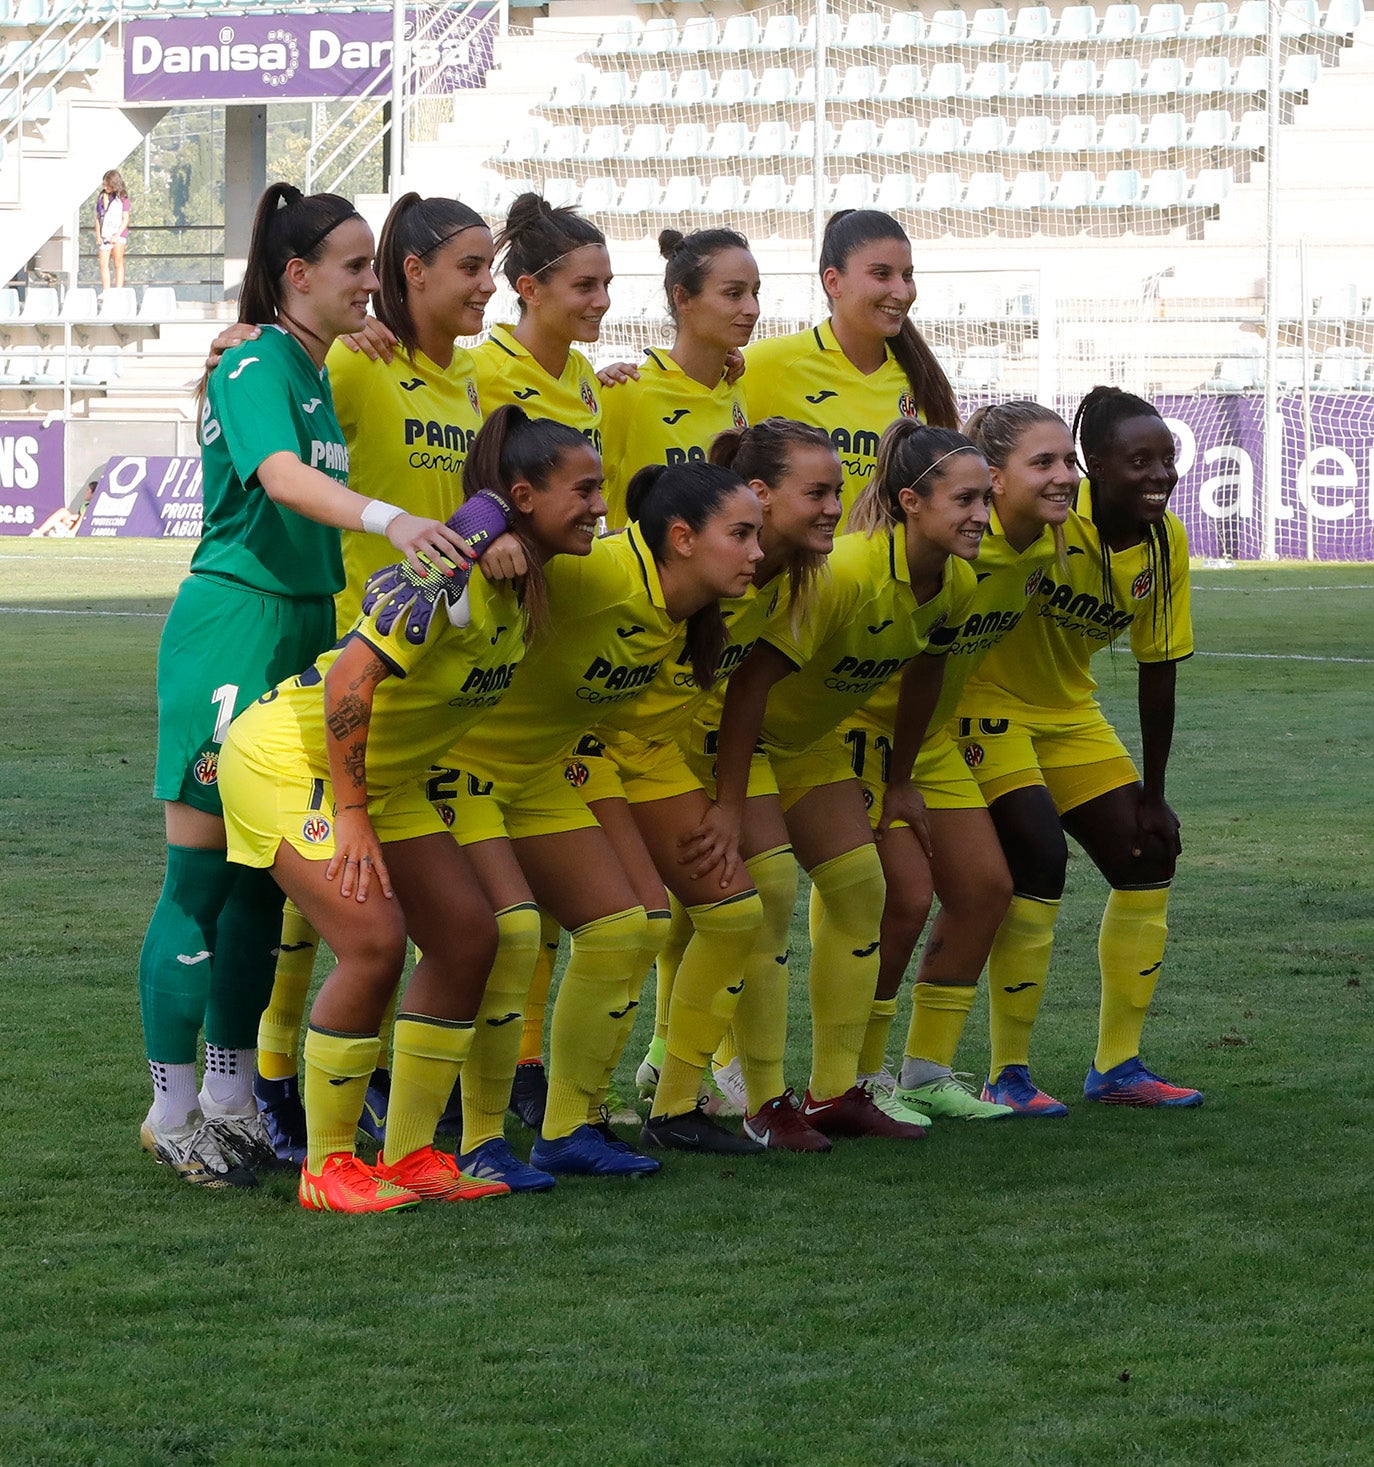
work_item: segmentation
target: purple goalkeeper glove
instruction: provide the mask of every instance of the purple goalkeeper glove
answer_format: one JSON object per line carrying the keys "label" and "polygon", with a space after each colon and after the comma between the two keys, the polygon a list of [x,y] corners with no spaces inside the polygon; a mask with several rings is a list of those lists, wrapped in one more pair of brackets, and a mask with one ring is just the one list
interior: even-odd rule
{"label": "purple goalkeeper glove", "polygon": [[[405,636],[414,646],[426,641],[436,608],[442,603],[452,623],[464,627],[468,620],[465,596],[472,566],[461,566],[450,573],[432,565],[422,573],[403,561],[375,571],[366,582],[362,604],[363,614],[375,614],[376,629],[386,636],[403,616]],[[514,513],[513,506],[498,492],[484,489],[465,501],[446,523],[470,545],[475,562],[506,529]]]}

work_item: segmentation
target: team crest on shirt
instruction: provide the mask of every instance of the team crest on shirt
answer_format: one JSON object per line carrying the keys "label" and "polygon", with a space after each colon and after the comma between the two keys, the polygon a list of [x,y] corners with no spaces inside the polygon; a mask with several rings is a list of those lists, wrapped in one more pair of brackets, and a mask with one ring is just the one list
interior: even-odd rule
{"label": "team crest on shirt", "polygon": [[743,429],[747,427],[747,421],[743,409],[737,400],[732,403],[732,417],[733,423],[736,429]]}
{"label": "team crest on shirt", "polygon": [[1149,596],[1153,586],[1153,573],[1152,569],[1146,569],[1136,576],[1131,585],[1131,595],[1133,599],[1141,600]]}
{"label": "team crest on shirt", "polygon": [[1042,572],[1038,569],[1031,573],[1026,583],[1025,590],[1025,596],[1029,598],[1034,595],[1040,584],[1042,576]]}
{"label": "team crest on shirt", "polygon": [[584,406],[589,413],[596,413],[598,409],[598,402],[591,384],[587,379],[583,378],[580,383],[580,395]]}
{"label": "team crest on shirt", "polygon": [[449,804],[438,803],[434,807],[447,828],[452,828],[456,817],[453,808]]}
{"label": "team crest on shirt", "polygon": [[206,751],[196,761],[192,769],[193,776],[198,783],[205,786],[211,786],[217,784],[218,768],[218,754],[212,751]]}
{"label": "team crest on shirt", "polygon": [[916,418],[918,414],[918,407],[913,395],[905,392],[900,395],[898,403],[899,414],[907,418]]}
{"label": "team crest on shirt", "polygon": [[982,746],[976,743],[971,743],[965,748],[963,756],[966,764],[970,769],[975,769],[983,763],[985,756],[985,752]]}
{"label": "team crest on shirt", "polygon": [[572,760],[566,764],[564,774],[569,784],[576,788],[581,788],[586,785],[590,777],[590,771],[587,765],[580,760]]}
{"label": "team crest on shirt", "polygon": [[480,404],[477,389],[475,383],[469,379],[466,385],[467,396],[471,408],[474,414],[480,416]]}
{"label": "team crest on shirt", "polygon": [[328,840],[332,833],[332,828],[328,819],[318,814],[313,814],[304,819],[301,830],[302,836],[308,843],[319,844]]}
{"label": "team crest on shirt", "polygon": [[927,635],[933,637],[935,633],[944,627],[948,620],[948,612],[941,612],[932,622],[929,627]]}

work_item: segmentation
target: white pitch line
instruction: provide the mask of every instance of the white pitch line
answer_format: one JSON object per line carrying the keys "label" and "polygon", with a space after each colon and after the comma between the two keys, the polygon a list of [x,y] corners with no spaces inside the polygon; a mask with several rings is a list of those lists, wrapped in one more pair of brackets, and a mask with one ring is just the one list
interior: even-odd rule
{"label": "white pitch line", "polygon": [[1331,591],[1365,591],[1374,590],[1374,585],[1322,585],[1249,587],[1241,585],[1232,585],[1224,586],[1195,584],[1193,590],[1199,591],[1249,592],[1258,593]]}
{"label": "white pitch line", "polygon": [[1207,651],[1195,654],[1202,657],[1255,660],[1294,661],[1341,664],[1374,665],[1374,658],[1341,657],[1337,656],[1321,656],[1301,654],[1271,654],[1259,653]]}
{"label": "white pitch line", "polygon": [[38,615],[148,618],[165,619],[167,612],[124,611],[89,609],[61,609],[0,606],[0,615]]}

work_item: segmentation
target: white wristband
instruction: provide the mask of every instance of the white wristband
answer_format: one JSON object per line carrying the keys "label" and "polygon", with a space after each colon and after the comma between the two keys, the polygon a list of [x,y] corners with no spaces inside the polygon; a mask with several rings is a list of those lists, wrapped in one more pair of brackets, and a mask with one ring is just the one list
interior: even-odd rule
{"label": "white wristband", "polygon": [[365,506],[361,515],[362,529],[369,533],[384,535],[391,522],[406,511],[398,507],[377,499],[371,499]]}

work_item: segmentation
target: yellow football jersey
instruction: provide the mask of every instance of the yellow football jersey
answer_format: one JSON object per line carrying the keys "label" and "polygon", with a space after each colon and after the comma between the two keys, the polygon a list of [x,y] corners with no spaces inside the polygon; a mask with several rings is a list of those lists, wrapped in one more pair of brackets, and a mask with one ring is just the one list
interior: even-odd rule
{"label": "yellow football jersey", "polygon": [[647,349],[638,380],[602,389],[602,432],[604,441],[606,520],[612,530],[626,525],[625,491],[629,480],[639,468],[656,463],[671,465],[691,460],[704,461],[711,442],[720,432],[748,425],[747,408],[742,379],[732,387],[723,380],[711,389],[688,376],[665,350]]}
{"label": "yellow football jersey", "polygon": [[763,728],[763,743],[784,753],[801,752],[841,723],[917,655],[927,650],[939,629],[960,618],[977,585],[972,564],[952,556],[946,563],[940,592],[919,605],[911,587],[904,525],[872,535],[853,534],[840,538],[829,560],[829,573],[818,581],[804,615],[793,622],[786,605],[778,608],[760,636],[792,662],[798,671],[776,683],[770,693]]}
{"label": "yellow football jersey", "polygon": [[401,621],[386,636],[378,630],[374,617],[364,617],[308,670],[272,689],[235,721],[236,740],[257,762],[284,768],[303,753],[316,777],[329,778],[322,682],[346,643],[357,637],[367,642],[393,674],[376,685],[368,736],[366,764],[369,795],[376,796],[419,777],[470,727],[501,701],[525,653],[526,618],[514,592],[475,575],[470,584],[471,621],[467,627],[456,629],[442,613],[434,618],[427,641],[416,647],[405,638]]}
{"label": "yellow football jersey", "polygon": [[1029,607],[1016,630],[986,656],[967,683],[957,712],[962,716],[999,716],[1005,708],[1023,705],[1042,710],[1079,710],[1093,702],[1097,686],[1089,670],[1092,654],[1129,632],[1132,652],[1140,663],[1182,660],[1193,653],[1187,532],[1173,513],[1164,515],[1169,539],[1169,599],[1165,601],[1161,574],[1151,566],[1148,542],[1111,554],[1110,588],[1104,591],[1102,546],[1085,484],[1065,528],[1068,576],[1051,563],[1041,574]]}
{"label": "yellow football jersey", "polygon": [[577,429],[602,453],[601,409],[601,388],[588,359],[573,347],[561,376],[554,379],[513,336],[514,326],[500,323],[492,327],[488,338],[472,352],[480,399],[487,414],[508,402],[521,406],[529,416],[550,418]]}
{"label": "yellow football jersey", "polygon": [[818,426],[829,435],[844,470],[843,503],[845,518],[857,494],[871,482],[875,470],[878,445],[884,431],[898,417],[918,418],[918,407],[907,376],[890,352],[880,368],[867,376],[854,367],[837,342],[828,320],[796,334],[758,341],[745,348],[746,373],[740,382],[746,389],[753,422],[778,415]]}
{"label": "yellow football jersey", "polygon": [[[339,418],[349,449],[351,487],[421,516],[445,521],[462,502],[461,471],[482,417],[472,356],[457,346],[448,370],[441,369],[421,352],[412,357],[399,348],[390,363],[374,361],[336,341],[327,358]],[[347,530],[342,536],[346,585],[336,598],[337,624],[342,635],[358,619],[365,580],[374,571],[397,560],[397,553],[384,536]]]}
{"label": "yellow football jersey", "polygon": [[508,778],[511,771],[534,770],[569,752],[594,725],[611,729],[623,726],[633,705],[653,684],[662,667],[680,654],[685,626],[668,616],[656,563],[634,527],[626,532],[594,541],[589,556],[557,556],[546,565],[551,626],[532,646],[509,697],[440,761],[485,779]]}
{"label": "yellow football jersey", "polygon": [[[976,581],[969,602],[931,637],[929,652],[946,655],[940,698],[928,726],[928,734],[943,728],[953,715],[966,682],[987,653],[1019,624],[1044,572],[1054,557],[1054,541],[1048,526],[1026,550],[1018,553],[1008,544],[994,510],[973,568]],[[891,679],[855,714],[854,723],[888,735],[893,731],[900,688],[900,676]]]}

